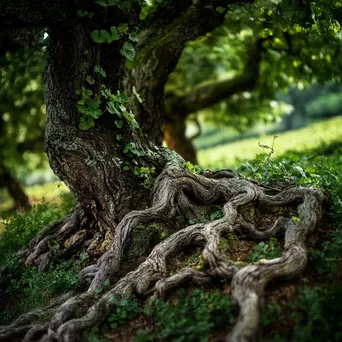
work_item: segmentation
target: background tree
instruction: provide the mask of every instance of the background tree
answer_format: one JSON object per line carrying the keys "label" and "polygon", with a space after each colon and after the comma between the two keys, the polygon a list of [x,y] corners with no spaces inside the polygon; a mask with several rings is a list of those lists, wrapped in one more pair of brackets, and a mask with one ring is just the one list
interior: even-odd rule
{"label": "background tree", "polygon": [[[259,121],[270,122],[276,120],[279,115],[279,110],[272,110],[277,93],[287,91],[289,87],[299,83],[303,87],[313,83],[322,83],[328,81],[341,82],[340,38],[336,34],[339,30],[339,9],[335,8],[333,17],[329,16],[330,11],[325,12],[327,4],[323,1],[311,5],[311,9],[303,11],[303,3],[296,4],[286,1],[275,7],[274,2],[263,1],[256,6],[251,4],[242,8],[238,6],[229,11],[223,24],[212,32],[194,42],[188,43],[174,71],[170,76],[166,85],[166,114],[165,137],[169,147],[176,150],[187,160],[197,164],[196,152],[190,140],[186,136],[186,120],[190,114],[204,114],[205,120],[217,124],[223,124],[242,129],[248,128]],[[308,19],[309,13],[314,13],[312,18]],[[212,110],[201,110],[212,106]],[[278,100],[285,98],[277,95]]]}
{"label": "background tree", "polygon": [[[44,51],[40,48],[30,49],[26,51],[17,48],[17,50],[8,51],[1,56],[0,63],[0,76],[1,80],[0,99],[0,139],[1,143],[0,170],[0,187],[6,187],[9,193],[14,200],[14,208],[29,208],[29,201],[19,180],[19,176],[26,172],[35,168],[44,161],[43,154],[44,147],[43,142],[43,138],[45,122],[45,110],[43,94],[43,67]],[[35,161],[32,160],[32,155],[28,155],[28,151],[35,152]]]}
{"label": "background tree", "polygon": [[[95,263],[84,268],[80,273],[87,291],[37,313],[25,315],[13,324],[0,330],[1,340],[25,335],[26,340],[78,340],[81,332],[96,325],[108,315],[113,297],[155,294],[162,297],[170,290],[189,280],[201,284],[215,279],[232,279],[232,295],[241,307],[242,313],[230,337],[235,341],[249,341],[257,335],[260,299],[267,283],[275,277],[294,277],[304,270],[307,259],[305,243],[308,234],[313,231],[322,214],[321,205],[324,196],[313,188],[270,189],[240,178],[226,171],[196,175],[178,154],[160,146],[163,137],[162,130],[165,116],[164,89],[168,77],[176,65],[186,43],[219,26],[236,1],[157,1],[146,7],[143,1],[122,1],[112,0],[56,2],[46,0],[37,5],[29,1],[2,1],[0,8],[1,29],[6,35],[18,37],[32,28],[48,27],[49,40],[47,49],[45,76],[47,119],[45,134],[45,145],[51,168],[76,197],[78,205],[74,212],[41,231],[20,255],[27,266],[37,266],[39,270],[47,269],[56,258],[67,258],[81,249],[86,249]],[[240,269],[221,255],[220,234],[239,231],[253,239],[263,239],[285,231],[285,249],[280,258]],[[244,220],[240,209],[252,205],[277,206],[301,202],[297,221],[287,218],[276,219],[274,225],[265,230],[259,230]],[[154,221],[166,223],[169,229],[166,238],[144,242],[148,256],[142,264],[137,256],[125,268],[125,251],[134,228],[142,224],[146,226]],[[204,270],[183,268],[170,276],[167,266],[171,256],[192,245],[199,245],[203,248]],[[188,226],[189,219],[199,219],[204,210],[216,205],[223,209],[223,218]],[[257,13],[279,13],[275,26],[281,30],[281,4],[276,1],[256,2]],[[304,2],[296,3],[297,10],[310,29],[316,24],[313,9]],[[103,287],[109,278],[115,286],[99,299],[97,290]],[[180,215],[184,221],[177,228],[172,220]],[[33,323],[43,317],[52,318],[42,325]],[[265,37],[261,36],[254,42],[257,49]],[[237,9],[249,14],[249,9],[240,5]],[[306,30],[294,20],[293,25]],[[145,188],[153,186],[152,193]],[[329,17],[328,28],[333,19]]]}

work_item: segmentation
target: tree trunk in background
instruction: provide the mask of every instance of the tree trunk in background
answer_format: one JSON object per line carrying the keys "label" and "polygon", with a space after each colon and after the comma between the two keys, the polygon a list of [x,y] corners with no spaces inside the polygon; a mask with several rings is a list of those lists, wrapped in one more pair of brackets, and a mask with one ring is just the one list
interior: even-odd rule
{"label": "tree trunk in background", "polygon": [[190,161],[193,164],[198,164],[197,158],[197,154],[192,142],[186,135],[186,122],[184,117],[179,117],[179,120],[177,120],[177,116],[173,116],[169,118],[172,120],[167,120],[164,126],[164,139],[169,149],[174,150],[182,156],[186,161]]}
{"label": "tree trunk in background", "polygon": [[231,79],[216,81],[197,87],[192,91],[181,96],[168,96],[165,101],[165,125],[164,138],[167,143],[169,148],[174,150],[192,163],[197,164],[197,155],[191,139],[186,136],[186,120],[189,114],[198,112],[200,110],[211,106],[235,94],[252,90],[256,86],[259,76],[259,68],[263,49],[262,44],[266,39],[262,38],[253,43],[249,48],[248,59],[243,73]]}
{"label": "tree trunk in background", "polygon": [[[163,138],[168,140],[169,149],[174,144],[176,150],[185,160],[196,161],[196,154],[190,140],[185,139],[185,121],[171,130],[169,122],[165,122],[166,115],[173,114],[177,117],[178,111],[169,113],[165,106],[165,100],[164,87],[170,74],[175,68],[187,42],[195,39],[214,29],[222,23],[225,16],[213,10],[208,6],[190,6],[188,1],[166,1],[160,5],[159,12],[144,25],[139,35],[139,41],[136,48],[137,54],[133,69],[127,73],[123,82],[126,92],[132,95],[132,87],[134,86],[144,102],[140,103],[131,95],[131,107],[139,122],[142,130],[152,142],[161,145]],[[166,128],[169,132],[166,137],[162,131]],[[176,139],[172,144],[171,139]],[[185,148],[181,149],[182,144]]]}
{"label": "tree trunk in background", "polygon": [[8,171],[4,171],[0,180],[0,187],[6,187],[10,196],[13,198],[14,202],[14,209],[29,209],[30,207],[29,199],[27,195],[26,195],[20,182],[13,176]]}

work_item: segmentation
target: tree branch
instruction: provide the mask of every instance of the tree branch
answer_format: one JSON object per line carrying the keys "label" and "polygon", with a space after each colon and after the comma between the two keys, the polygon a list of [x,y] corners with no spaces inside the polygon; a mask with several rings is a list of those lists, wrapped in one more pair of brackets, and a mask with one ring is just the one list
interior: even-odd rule
{"label": "tree branch", "polygon": [[251,49],[249,54],[247,63],[244,72],[240,75],[232,79],[211,83],[197,88],[190,93],[183,96],[170,96],[165,101],[166,114],[171,120],[174,115],[185,117],[191,113],[210,106],[239,92],[251,90],[255,87],[259,76],[259,69],[262,51],[262,44],[265,39],[259,39]]}
{"label": "tree branch", "polygon": [[[223,22],[225,14],[216,11],[217,6],[233,4],[239,1],[207,0],[190,1],[164,0],[152,15],[155,21],[150,18],[142,24],[142,29],[139,35],[139,41],[137,47],[137,57],[133,68],[124,81],[126,92],[131,94],[133,85],[144,100],[144,102],[132,101],[131,108],[137,117],[143,132],[147,133],[151,140],[160,144],[162,135],[162,125],[165,113],[164,106],[164,87],[168,77],[175,67],[187,42],[195,39],[211,31]],[[251,2],[251,0],[246,0],[245,2]]]}

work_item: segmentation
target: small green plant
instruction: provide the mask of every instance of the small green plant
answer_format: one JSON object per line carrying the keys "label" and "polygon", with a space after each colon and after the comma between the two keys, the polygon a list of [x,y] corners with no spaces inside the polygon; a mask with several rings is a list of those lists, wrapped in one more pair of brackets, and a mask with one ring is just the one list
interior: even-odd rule
{"label": "small green plant", "polygon": [[295,309],[292,317],[295,323],[293,335],[291,341],[315,342],[324,341],[341,341],[342,337],[342,323],[340,319],[342,303],[342,286],[339,284],[333,284],[325,287],[307,288],[303,288],[299,290],[299,295],[291,306]]}
{"label": "small green plant", "polygon": [[261,242],[252,248],[250,252],[249,253],[249,259],[254,263],[255,263],[262,259],[270,259],[275,258],[281,256],[281,250],[279,246],[279,244],[276,238],[270,238],[269,242]]}
{"label": "small green plant", "polygon": [[202,290],[193,290],[189,296],[185,296],[185,292],[181,290],[178,293],[178,301],[174,306],[169,302],[158,300],[148,303],[145,307],[145,314],[155,323],[156,329],[152,334],[151,331],[139,332],[134,341],[138,342],[143,341],[159,340],[166,341],[187,341],[191,342],[204,341],[208,341],[208,335],[211,330],[220,328],[227,325],[227,323],[232,324],[235,320],[235,316],[232,304],[227,296],[222,296],[218,291],[207,294]]}
{"label": "small green plant", "polygon": [[222,210],[218,210],[212,213],[211,213],[209,217],[206,215],[201,215],[199,219],[197,220],[191,219],[188,221],[189,225],[192,225],[198,223],[207,223],[221,218],[225,215],[224,214]]}
{"label": "small green plant", "polygon": [[120,300],[113,298],[109,301],[112,306],[110,315],[107,317],[106,322],[101,325],[99,330],[104,334],[108,333],[111,330],[113,330],[122,325],[136,318],[140,314],[140,310],[136,301],[123,299]]}
{"label": "small green plant", "polygon": [[0,314],[0,324],[6,324],[21,313],[45,306],[54,298],[59,295],[75,289],[79,282],[78,274],[82,266],[73,260],[50,266],[49,270],[45,272],[40,271],[35,268],[27,269],[19,262],[17,257],[13,256],[6,264],[8,272],[11,276],[8,283],[8,287],[1,291],[2,296],[6,295],[6,301],[5,305],[10,305],[8,310],[4,310],[4,314]]}
{"label": "small green plant", "polygon": [[0,266],[5,265],[15,252],[24,247],[38,232],[38,231],[59,218],[64,216],[69,213],[74,206],[74,199],[68,194],[62,197],[62,202],[59,206],[55,203],[45,203],[34,205],[30,211],[26,213],[14,213],[11,217],[4,219],[4,230],[0,236],[0,248],[1,252],[0,257]]}
{"label": "small green plant", "polygon": [[224,214],[222,210],[218,210],[214,212],[210,215],[210,221],[212,221],[223,218],[224,216]]}
{"label": "small green plant", "polygon": [[194,165],[189,161],[187,161],[184,165],[183,163],[183,168],[186,170],[195,174],[198,174],[203,171],[202,170],[198,165]]}
{"label": "small green plant", "polygon": [[130,158],[139,157],[144,155],[145,154],[143,150],[141,150],[137,147],[136,143],[132,142],[131,142],[127,144],[126,145],[123,152]]}
{"label": "small green plant", "polygon": [[262,149],[270,150],[270,151],[267,158],[270,159],[270,158],[275,151],[274,148],[275,139],[279,138],[278,137],[277,135],[274,135],[272,143],[272,146],[265,145],[258,143],[259,147],[264,148]]}
{"label": "small green plant", "polygon": [[309,266],[312,266],[315,271],[320,274],[326,274],[332,278],[338,271],[339,263],[339,259],[342,254],[342,229],[337,229],[332,235],[332,241],[325,241],[321,243],[321,249],[310,249],[309,254]]}
{"label": "small green plant", "polygon": [[185,261],[184,264],[184,265],[194,267],[192,268],[201,269],[203,268],[205,263],[204,264],[204,259],[202,255],[200,254],[198,255],[196,255],[192,256]]}
{"label": "small green plant", "polygon": [[138,176],[140,178],[144,179],[143,183],[141,183],[146,189],[151,190],[153,186],[155,179],[155,168],[153,167],[150,168],[146,167],[139,167],[135,166],[133,170],[134,175]]}
{"label": "small green plant", "polygon": [[119,40],[120,38],[117,28],[115,26],[111,26],[110,28],[110,32],[107,32],[109,31],[103,29],[101,30],[94,30],[91,35],[92,38],[95,42],[100,43],[111,43],[116,40]]}

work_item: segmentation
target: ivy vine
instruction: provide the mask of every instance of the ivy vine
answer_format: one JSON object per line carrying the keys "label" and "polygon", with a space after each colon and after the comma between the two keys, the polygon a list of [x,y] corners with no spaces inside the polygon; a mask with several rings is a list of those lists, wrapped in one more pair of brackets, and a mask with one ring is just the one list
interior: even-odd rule
{"label": "ivy vine", "polygon": [[[101,89],[95,93],[90,89],[84,86],[75,93],[80,96],[77,104],[77,108],[81,115],[79,125],[80,130],[87,130],[94,126],[95,122],[103,113],[107,112],[113,116],[115,125],[118,129],[122,129],[126,123],[130,129],[133,136],[134,132],[142,133],[139,126],[132,111],[127,108],[129,98],[125,92],[118,90],[115,95],[106,85],[102,83],[99,88]],[[100,44],[109,44],[115,41],[125,40],[119,53],[129,61],[134,61],[136,54],[134,44],[139,40],[137,32],[130,32],[128,23],[124,23],[117,26],[112,26],[108,29],[92,30],[91,37],[94,42]],[[123,153],[129,158],[124,163],[124,170],[130,170],[137,176],[144,179],[143,186],[147,189],[151,189],[154,179],[154,168],[140,167],[137,158],[144,156],[145,152],[139,148],[136,142],[133,141],[123,142]],[[99,0],[95,3],[105,8],[111,6],[116,6],[122,10],[129,10],[132,4],[131,0],[124,1],[118,0]],[[94,66],[92,75],[86,75],[85,80],[92,87],[95,83],[94,75],[100,78],[106,78],[106,71],[102,68],[100,64]],[[92,18],[95,14],[87,11],[77,10],[77,16]],[[132,92],[133,96],[142,104],[143,100],[133,85]],[[116,134],[116,141],[122,141],[122,134]]]}

